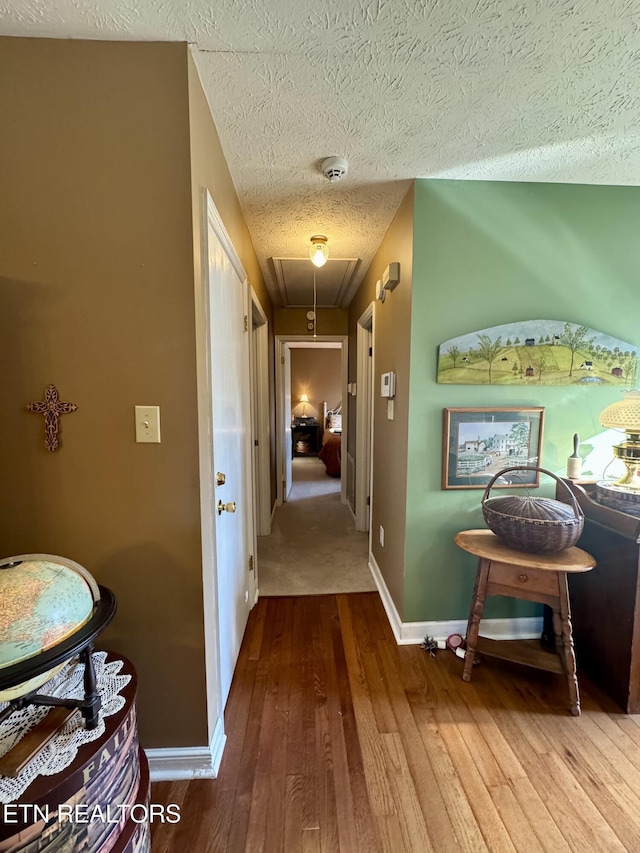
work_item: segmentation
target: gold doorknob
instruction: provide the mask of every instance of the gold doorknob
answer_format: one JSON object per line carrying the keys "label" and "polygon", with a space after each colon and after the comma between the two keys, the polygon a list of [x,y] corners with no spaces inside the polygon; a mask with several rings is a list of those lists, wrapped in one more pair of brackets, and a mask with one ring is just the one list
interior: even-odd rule
{"label": "gold doorknob", "polygon": [[218,515],[220,515],[224,512],[235,513],[236,511],[236,502],[234,501],[223,503],[222,500],[219,500],[217,505]]}
{"label": "gold doorknob", "polygon": [[216,486],[220,486],[225,484],[226,480],[226,476],[225,474],[221,472],[217,472],[216,475]]}

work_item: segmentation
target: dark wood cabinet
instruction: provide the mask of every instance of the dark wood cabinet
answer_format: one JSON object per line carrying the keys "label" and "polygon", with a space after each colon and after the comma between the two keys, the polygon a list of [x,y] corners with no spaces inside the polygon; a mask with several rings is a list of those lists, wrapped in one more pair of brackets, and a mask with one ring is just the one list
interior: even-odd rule
{"label": "dark wood cabinet", "polygon": [[320,449],[320,426],[317,424],[307,424],[303,425],[296,425],[291,428],[292,450],[292,457],[301,456],[317,455]]}
{"label": "dark wood cabinet", "polygon": [[[589,484],[577,484],[565,480],[577,499],[585,515],[584,531],[577,544],[596,558],[598,564],[592,571],[569,578],[569,587],[577,665],[628,713],[640,713],[640,519],[597,503],[591,497],[596,486]],[[567,501],[567,495],[559,485],[556,498]]]}

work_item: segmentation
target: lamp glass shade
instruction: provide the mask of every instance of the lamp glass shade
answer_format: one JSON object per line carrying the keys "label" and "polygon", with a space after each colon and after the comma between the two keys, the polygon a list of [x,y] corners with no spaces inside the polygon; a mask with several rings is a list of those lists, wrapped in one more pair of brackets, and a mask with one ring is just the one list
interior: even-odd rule
{"label": "lamp glass shade", "polygon": [[311,246],[309,252],[310,259],[315,266],[319,268],[323,266],[328,261],[329,254],[326,237],[319,235],[311,238]]}
{"label": "lamp glass shade", "polygon": [[300,398],[300,402],[303,403],[307,403],[309,402],[309,398],[307,394],[302,394]]}
{"label": "lamp glass shade", "polygon": [[621,429],[633,433],[640,433],[640,390],[625,392],[624,399],[610,405],[601,413],[600,418],[601,425],[607,428],[616,429]]}
{"label": "lamp glass shade", "polygon": [[[600,414],[600,422],[605,428],[625,430],[627,439],[612,447],[614,457],[624,463],[626,471],[622,478],[613,483],[613,488],[640,495],[640,391],[625,392],[624,399],[610,405]],[[603,499],[606,504],[618,509],[623,508],[616,503],[617,497],[611,497],[611,488],[608,483],[599,488],[599,497]]]}

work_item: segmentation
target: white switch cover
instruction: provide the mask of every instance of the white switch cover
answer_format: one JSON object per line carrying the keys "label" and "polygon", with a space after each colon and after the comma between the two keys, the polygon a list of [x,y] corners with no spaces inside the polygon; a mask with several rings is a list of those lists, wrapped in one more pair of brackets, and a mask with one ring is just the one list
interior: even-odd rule
{"label": "white switch cover", "polygon": [[135,416],[136,438],[136,443],[160,443],[160,413],[159,406],[135,406]]}
{"label": "white switch cover", "polygon": [[387,420],[394,420],[394,403],[395,403],[394,399],[389,399],[387,402]]}
{"label": "white switch cover", "polygon": [[384,529],[382,525],[380,525],[379,528],[379,537],[380,545],[384,548],[385,533]]}

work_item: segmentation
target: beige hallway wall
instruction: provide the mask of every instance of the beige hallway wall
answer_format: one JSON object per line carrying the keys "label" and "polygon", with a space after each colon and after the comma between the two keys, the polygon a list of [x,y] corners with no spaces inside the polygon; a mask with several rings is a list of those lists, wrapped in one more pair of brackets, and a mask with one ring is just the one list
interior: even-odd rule
{"label": "beige hallway wall", "polygon": [[[375,284],[389,263],[395,261],[400,262],[401,280],[397,287],[388,294],[384,303],[375,300],[374,309],[373,443],[372,506],[372,551],[401,618],[404,610],[404,583],[407,475],[408,455],[409,384],[413,253],[413,218],[414,190],[412,186],[402,202],[349,308],[349,382],[356,382],[356,326],[358,318],[375,298]],[[380,374],[391,371],[397,374],[394,420],[387,419],[386,399],[380,396]],[[355,398],[349,397],[349,431],[347,449],[354,458],[356,433]],[[384,546],[380,545],[379,527],[384,527]]]}

